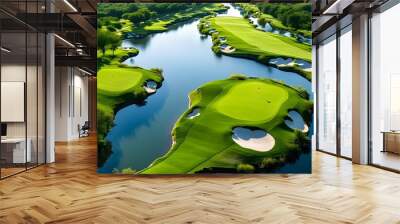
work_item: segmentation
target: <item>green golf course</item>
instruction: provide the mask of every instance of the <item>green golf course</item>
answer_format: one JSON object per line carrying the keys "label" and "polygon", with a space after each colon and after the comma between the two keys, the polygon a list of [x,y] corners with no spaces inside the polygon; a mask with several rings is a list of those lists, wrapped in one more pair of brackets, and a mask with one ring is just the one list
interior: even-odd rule
{"label": "green golf course", "polygon": [[[220,53],[231,56],[250,58],[285,71],[292,71],[297,73],[311,81],[311,72],[304,70],[300,67],[295,65],[289,66],[277,66],[269,63],[270,59],[279,57],[288,58],[299,59],[311,62],[311,46],[298,42],[293,38],[286,37],[276,34],[262,31],[257,29],[245,18],[224,16],[225,17],[210,17],[201,21],[198,27],[201,33],[211,35],[213,40],[213,49],[218,55]],[[224,45],[232,47],[227,51],[225,51],[220,48]],[[224,38],[226,41],[222,42],[220,38]]]}
{"label": "green golf course", "polygon": [[[283,124],[289,110],[297,110],[308,124],[311,118],[312,102],[302,96],[301,91],[270,79],[250,78],[240,75],[235,75],[228,79],[215,81],[207,83],[190,93],[190,105],[188,110],[179,118],[172,132],[174,143],[166,154],[152,163],[149,167],[141,171],[142,174],[178,174],[202,172],[206,172],[219,167],[240,171],[244,167],[253,167],[255,171],[262,169],[267,169],[289,160],[301,152],[303,143],[298,142],[304,140],[305,136]],[[242,147],[232,140],[232,130],[236,127],[247,127],[251,129],[260,129],[265,131],[275,139],[274,147],[270,150],[264,152]],[[199,116],[187,117],[195,108],[199,111]]]}
{"label": "green golf course", "polygon": [[[269,13],[270,8],[257,4],[244,10],[231,4],[209,3],[179,3],[141,4],[116,3],[112,4],[99,4],[97,29],[97,69],[97,99],[98,173],[147,174],[240,173],[266,173],[288,167],[301,172],[310,172],[304,159],[309,157],[302,152],[309,152],[310,144],[308,128],[311,124],[313,103],[309,96],[311,73],[308,66],[311,61],[311,46],[293,36],[286,36],[265,31],[253,24],[255,19],[260,18],[282,29],[287,29],[296,35],[301,28],[292,21],[283,20],[280,14]],[[257,9],[259,17],[249,13]]]}
{"label": "green golf course", "polygon": [[267,58],[278,57],[284,57],[302,59],[307,61],[311,61],[311,47],[307,45],[299,43],[290,38],[280,36],[276,34],[261,31],[254,28],[247,19],[236,17],[225,17],[213,17],[208,19],[212,27],[219,33],[218,36],[226,37],[228,45],[233,46],[237,50],[232,54],[247,55],[251,55],[257,57],[263,57]]}

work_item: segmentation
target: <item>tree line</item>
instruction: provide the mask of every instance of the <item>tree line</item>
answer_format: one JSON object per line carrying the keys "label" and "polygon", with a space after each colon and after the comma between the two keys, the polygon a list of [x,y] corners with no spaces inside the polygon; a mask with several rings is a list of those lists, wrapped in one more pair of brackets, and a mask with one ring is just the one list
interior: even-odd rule
{"label": "tree line", "polygon": [[143,3],[139,4],[125,3],[114,3],[112,4],[99,4],[98,9],[98,18],[105,18],[99,20],[98,26],[100,27],[110,19],[110,17],[128,19],[133,23],[137,25],[150,19],[163,17],[163,16],[195,8],[196,7],[201,7],[205,5],[211,3],[200,3],[202,4],[194,3],[165,3],[147,4]]}
{"label": "tree line", "polygon": [[280,20],[286,26],[298,29],[311,30],[311,25],[312,16],[311,14],[312,8],[311,4],[306,3],[294,4],[279,4],[263,3],[259,3],[255,5],[260,9],[260,11],[266,14],[269,14]]}

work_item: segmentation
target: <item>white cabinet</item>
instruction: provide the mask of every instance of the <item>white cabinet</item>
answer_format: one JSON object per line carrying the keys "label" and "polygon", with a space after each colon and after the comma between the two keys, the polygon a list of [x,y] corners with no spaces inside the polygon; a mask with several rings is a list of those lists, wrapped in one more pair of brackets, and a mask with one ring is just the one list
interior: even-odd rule
{"label": "white cabinet", "polygon": [[7,147],[12,147],[13,151],[12,156],[13,157],[12,162],[15,163],[20,163],[31,162],[32,160],[32,152],[31,154],[32,143],[31,139],[27,138],[27,146],[25,151],[25,139],[23,138],[10,138],[8,139],[3,139],[1,140],[1,144],[7,145]]}

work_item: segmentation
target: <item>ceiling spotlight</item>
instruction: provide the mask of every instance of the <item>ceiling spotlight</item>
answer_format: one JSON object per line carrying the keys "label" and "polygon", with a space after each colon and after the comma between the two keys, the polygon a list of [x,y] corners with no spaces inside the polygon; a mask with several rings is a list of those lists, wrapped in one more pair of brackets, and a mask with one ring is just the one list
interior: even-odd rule
{"label": "ceiling spotlight", "polygon": [[12,51],[6,48],[2,47],[0,48],[2,52],[3,51],[7,53],[10,53]]}
{"label": "ceiling spotlight", "polygon": [[93,74],[85,70],[78,67],[78,70],[84,73],[85,74],[89,75],[90,76],[94,75]]}
{"label": "ceiling spotlight", "polygon": [[67,4],[74,12],[78,12],[78,10],[67,0],[63,0],[65,4]]}
{"label": "ceiling spotlight", "polygon": [[75,45],[74,45],[70,42],[60,36],[56,34],[53,35],[63,42],[73,48],[75,48]]}

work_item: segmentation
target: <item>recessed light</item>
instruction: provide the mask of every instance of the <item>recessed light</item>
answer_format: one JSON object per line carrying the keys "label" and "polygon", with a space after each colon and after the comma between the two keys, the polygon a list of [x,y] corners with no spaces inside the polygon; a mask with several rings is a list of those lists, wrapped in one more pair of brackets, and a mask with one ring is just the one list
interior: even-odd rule
{"label": "recessed light", "polygon": [[67,4],[73,11],[78,12],[78,10],[67,0],[63,0],[65,4]]}
{"label": "recessed light", "polygon": [[75,45],[74,45],[70,42],[60,36],[56,34],[53,35],[65,43],[73,48],[75,48]]}
{"label": "recessed light", "polygon": [[12,51],[6,48],[2,47],[0,48],[2,52],[3,51],[7,53],[10,53]]}
{"label": "recessed light", "polygon": [[92,73],[89,72],[78,67],[78,71],[79,70],[84,73],[90,76],[92,76]]}

